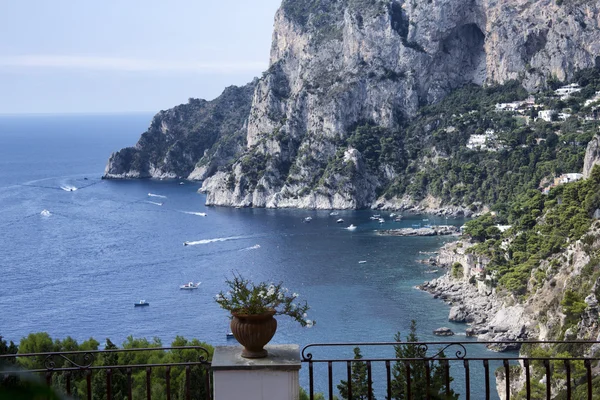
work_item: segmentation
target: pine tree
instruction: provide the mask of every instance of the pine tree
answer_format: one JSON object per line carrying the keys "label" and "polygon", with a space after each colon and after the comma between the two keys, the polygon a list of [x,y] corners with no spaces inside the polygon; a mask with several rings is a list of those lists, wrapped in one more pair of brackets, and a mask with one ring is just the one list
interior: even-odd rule
{"label": "pine tree", "polygon": [[[351,369],[351,378],[352,400],[364,400],[371,399],[376,400],[373,394],[373,389],[371,384],[370,398],[369,395],[369,386],[367,364],[366,362],[358,361],[353,361]],[[342,380],[337,386],[342,399],[349,399],[349,394],[348,381]],[[363,358],[359,347],[354,347],[354,359],[359,360]]]}
{"label": "pine tree", "polygon": [[[394,346],[395,350],[395,357],[399,359],[423,359],[423,361],[413,361],[408,364],[410,371],[410,383],[411,393],[410,400],[424,400],[428,392],[432,400],[457,400],[459,395],[450,389],[450,395],[446,397],[445,374],[443,360],[445,357],[443,351],[439,356],[442,361],[433,362],[426,359],[426,350],[417,344],[418,340],[416,333],[416,321],[412,319],[411,323],[410,332],[406,338],[406,344],[399,344]],[[407,363],[401,360],[394,363],[392,370],[392,375],[391,389],[392,395],[391,399],[398,400],[408,400]],[[429,385],[427,385],[427,374],[426,363],[429,363],[430,369],[430,374]],[[399,331],[393,339],[397,342],[401,342],[402,339]],[[454,380],[450,377],[450,381]]]}

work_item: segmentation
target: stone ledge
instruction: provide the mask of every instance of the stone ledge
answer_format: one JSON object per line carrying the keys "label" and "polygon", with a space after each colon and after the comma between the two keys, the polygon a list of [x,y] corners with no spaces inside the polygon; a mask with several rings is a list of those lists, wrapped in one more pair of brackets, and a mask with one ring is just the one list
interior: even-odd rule
{"label": "stone ledge", "polygon": [[298,371],[301,367],[300,354],[298,345],[269,345],[264,347],[268,352],[267,358],[251,359],[241,357],[242,346],[216,346],[214,352],[211,367],[213,371],[234,370],[261,370],[284,371]]}

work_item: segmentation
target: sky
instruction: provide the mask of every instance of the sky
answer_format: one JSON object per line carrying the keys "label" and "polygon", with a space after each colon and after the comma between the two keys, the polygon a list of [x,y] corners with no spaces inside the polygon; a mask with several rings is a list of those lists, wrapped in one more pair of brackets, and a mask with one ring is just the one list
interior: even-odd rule
{"label": "sky", "polygon": [[187,102],[190,97],[211,99],[217,96],[229,85],[244,85],[267,69],[274,16],[281,0],[68,0],[0,0],[0,80],[0,114],[43,113],[77,113],[154,112]]}

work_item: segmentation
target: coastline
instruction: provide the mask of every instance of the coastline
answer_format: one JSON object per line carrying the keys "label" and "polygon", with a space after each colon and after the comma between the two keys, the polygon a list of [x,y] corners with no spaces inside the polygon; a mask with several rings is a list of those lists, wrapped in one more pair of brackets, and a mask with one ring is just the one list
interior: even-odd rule
{"label": "coastline", "polygon": [[[484,267],[490,260],[470,254],[466,251],[472,245],[464,241],[460,240],[448,243],[441,247],[435,260],[436,267],[447,268],[445,274],[438,278],[426,282],[416,287],[431,294],[434,298],[439,299],[451,306],[448,317],[449,321],[466,324],[465,332],[466,336],[476,337],[481,341],[512,341],[514,345],[509,344],[489,347],[493,350],[500,351],[519,350],[521,341],[535,338],[535,321],[527,314],[524,306],[516,302],[508,303],[506,298],[497,294],[495,289],[488,285],[490,276],[483,276]],[[452,266],[460,264],[462,268]]]}

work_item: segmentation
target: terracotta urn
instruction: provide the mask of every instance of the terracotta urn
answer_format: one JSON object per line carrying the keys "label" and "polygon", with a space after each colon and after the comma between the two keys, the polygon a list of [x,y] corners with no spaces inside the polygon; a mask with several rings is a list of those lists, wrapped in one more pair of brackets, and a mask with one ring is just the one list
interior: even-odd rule
{"label": "terracotta urn", "polygon": [[276,331],[277,325],[277,321],[274,317],[275,311],[273,310],[262,314],[250,315],[236,312],[232,312],[232,319],[230,325],[232,334],[235,338],[244,348],[242,352],[242,357],[249,358],[266,358],[268,354],[264,347],[272,338]]}

